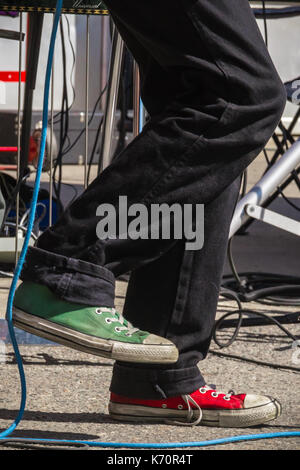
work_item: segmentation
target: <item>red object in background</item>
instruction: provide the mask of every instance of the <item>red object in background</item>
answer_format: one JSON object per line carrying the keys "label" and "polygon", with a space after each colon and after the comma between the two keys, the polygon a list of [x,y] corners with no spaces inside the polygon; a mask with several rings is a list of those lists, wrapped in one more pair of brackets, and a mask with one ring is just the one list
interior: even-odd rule
{"label": "red object in background", "polygon": [[[8,83],[13,82],[11,83],[19,82],[19,71],[0,71],[0,81]],[[22,71],[21,74],[21,81],[23,84],[26,80],[26,71]]]}
{"label": "red object in background", "polygon": [[[30,136],[30,142],[28,158],[28,162],[30,163],[37,157],[38,149],[38,145],[36,141],[33,136]],[[13,152],[17,153],[18,149],[18,147],[0,146],[0,152]]]}
{"label": "red object in background", "polygon": [[37,142],[33,136],[30,136],[30,141],[28,159],[28,163],[30,163],[37,158],[38,154],[38,146]]}
{"label": "red object in background", "polygon": [[18,148],[16,147],[0,147],[0,152],[17,152]]}
{"label": "red object in background", "polygon": [[17,168],[17,166],[15,165],[11,165],[5,164],[1,165],[0,163],[0,171],[11,170],[16,170]]}

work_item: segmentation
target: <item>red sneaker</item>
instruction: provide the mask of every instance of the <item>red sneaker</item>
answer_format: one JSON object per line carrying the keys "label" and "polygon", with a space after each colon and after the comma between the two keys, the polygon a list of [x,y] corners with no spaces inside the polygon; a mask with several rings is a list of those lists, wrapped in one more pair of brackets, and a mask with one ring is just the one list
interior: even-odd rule
{"label": "red sneaker", "polygon": [[161,422],[169,424],[183,424],[192,426],[197,424],[220,427],[246,427],[260,425],[277,418],[281,413],[281,406],[278,401],[270,397],[251,394],[241,394],[235,395],[233,391],[226,394],[222,392],[218,392],[208,386],[204,386],[189,395],[184,395],[176,397],[159,400],[146,400],[126,398],[112,393],[109,405],[109,412],[111,417],[118,420],[130,421],[153,422]]}

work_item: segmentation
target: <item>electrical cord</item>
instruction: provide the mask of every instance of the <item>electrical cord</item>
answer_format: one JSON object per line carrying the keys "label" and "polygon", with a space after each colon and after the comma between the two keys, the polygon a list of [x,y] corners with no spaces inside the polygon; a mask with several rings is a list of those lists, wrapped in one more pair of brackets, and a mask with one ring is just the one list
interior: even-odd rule
{"label": "electrical cord", "polygon": [[[265,319],[267,324],[273,323],[285,333],[285,335],[296,342],[298,338],[295,336],[280,323],[276,318],[272,317],[265,313],[243,308],[242,305],[240,295],[232,289],[226,288],[223,285],[220,291],[220,295],[228,299],[232,299],[236,301],[238,306],[238,309],[234,311],[225,313],[216,321],[213,332],[213,338],[216,344],[221,348],[230,347],[237,338],[245,316],[259,317]],[[217,337],[217,333],[222,329],[226,327],[226,322],[227,318],[234,315],[238,315],[238,319],[227,323],[228,327],[235,327],[232,337],[225,343],[220,342]],[[238,280],[239,285],[243,288],[245,288],[237,272],[231,257],[230,263],[232,263],[232,268]],[[255,324],[254,320],[246,323],[250,323]],[[266,324],[263,322],[258,322],[258,324]],[[295,316],[299,321],[300,316]]]}
{"label": "electrical cord", "polygon": [[[281,323],[272,316],[265,313],[243,308],[242,302],[258,301],[262,303],[265,301],[268,305],[300,305],[300,297],[275,297],[276,294],[284,294],[290,296],[293,294],[300,294],[300,278],[291,276],[278,275],[270,273],[243,273],[239,274],[234,263],[232,252],[233,237],[229,240],[228,247],[228,259],[233,275],[234,276],[224,276],[220,293],[221,296],[235,300],[238,305],[238,310],[224,314],[216,321],[213,332],[213,338],[216,344],[221,348],[229,347],[237,338],[243,323],[244,316],[260,317],[264,319],[266,324],[274,324],[284,332],[292,341],[297,341],[297,337],[293,335],[290,331],[283,327]],[[221,343],[218,339],[217,335],[220,330],[226,327],[226,321],[228,317],[234,315],[238,315],[238,319],[234,322],[230,322],[230,327],[234,326],[234,331],[231,338],[225,343]],[[299,321],[299,316],[296,321]]]}
{"label": "electrical cord", "polygon": [[[107,88],[107,83],[104,88],[101,92],[95,103],[91,116],[88,122],[88,124],[89,126],[92,122],[94,118],[98,104],[99,104],[101,99]],[[85,134],[85,128],[83,128],[73,142],[64,150],[63,155],[64,156],[65,155],[73,149],[78,142],[81,137]]]}
{"label": "electrical cord", "polygon": [[[28,229],[24,226],[19,224],[18,226],[18,230],[19,229],[26,233]],[[6,222],[5,226],[12,227],[16,228],[16,224],[11,222]],[[37,237],[32,231],[31,236],[36,242],[37,238]]]}
{"label": "electrical cord", "polygon": [[[226,313],[219,318],[215,323],[213,334],[213,341],[222,349],[228,347],[233,344],[239,334],[244,321],[244,316],[252,317],[252,322],[246,322],[253,325],[274,324],[286,334],[294,343],[299,339],[295,336],[287,329],[275,318],[265,313],[243,308],[242,301],[249,302],[254,301],[268,304],[269,305],[300,305],[300,298],[294,297],[274,297],[274,294],[283,294],[288,295],[300,293],[300,278],[291,276],[278,275],[270,273],[243,273],[239,274],[234,263],[232,252],[233,237],[229,240],[228,247],[228,259],[233,275],[234,276],[224,276],[220,293],[223,297],[236,300],[238,306],[238,310]],[[218,338],[218,334],[222,329],[232,327],[234,328],[232,336],[227,342],[221,342]],[[256,361],[257,364],[266,365],[270,367],[287,369],[300,372],[300,368],[272,364],[260,361]],[[228,321],[229,316],[239,315],[237,319],[233,321]],[[250,358],[240,357],[241,360],[253,362]],[[295,322],[300,322],[300,317],[295,315]],[[258,322],[256,318],[260,318],[265,321]],[[285,280],[286,284],[282,284]]]}
{"label": "electrical cord", "polygon": [[[250,315],[254,315],[266,319],[269,323],[273,323],[279,327],[288,337],[294,341],[297,341],[298,338],[295,336],[284,327],[283,328],[282,324],[273,317],[271,317],[264,313],[255,311],[248,309],[240,309],[235,311],[226,313],[216,322],[215,329],[213,337],[215,342],[220,348],[224,348],[229,346],[236,340],[239,330],[242,325],[243,317],[244,314]],[[237,326],[231,338],[226,343],[222,343],[217,339],[216,334],[217,331],[222,328],[223,322],[229,317],[234,315],[238,315],[239,317]]]}
{"label": "electrical cord", "polygon": [[[65,18],[67,25],[67,34],[72,56],[72,63],[69,81],[72,89],[72,95],[73,95],[71,104],[69,106],[67,111],[70,112],[71,108],[72,108],[76,98],[76,92],[73,81],[74,69],[75,71],[76,58],[74,46],[72,42],[71,36],[71,32],[70,23],[67,15],[62,16]],[[63,111],[61,110],[53,116],[53,121],[53,123],[56,124],[59,122],[59,119]],[[51,123],[52,121],[51,119],[49,119],[49,123]]]}
{"label": "electrical cord", "polygon": [[255,359],[242,356],[233,354],[227,354],[223,352],[212,350],[210,350],[209,353],[216,356],[231,359],[233,359],[250,363],[255,364],[261,366],[269,367],[275,369],[279,369],[286,370],[294,372],[300,372],[300,368],[295,367],[291,366],[287,366],[283,364],[270,363],[265,361],[262,361]]}
{"label": "electrical cord", "polygon": [[[249,302],[254,301],[271,305],[300,305],[300,282],[300,278],[284,276],[279,276],[269,273],[244,273],[240,275],[237,271],[233,258],[232,251],[232,247],[233,237],[229,240],[228,247],[228,260],[234,277],[224,277],[222,287],[224,296],[224,290],[233,298],[237,301],[239,309],[235,312],[231,312],[224,315],[216,322],[213,335],[215,343],[221,348],[228,347],[234,342],[238,335],[243,323],[243,315],[250,314],[263,317],[267,323],[273,322],[284,331],[287,336],[295,340],[296,338],[287,330],[274,318],[266,314],[244,309],[242,308],[241,301]],[[236,323],[234,332],[230,340],[226,343],[221,344],[217,338],[217,331],[226,325],[225,319],[234,314],[238,314],[238,319]],[[289,139],[293,144],[293,140],[288,138],[287,132],[282,123],[279,124],[283,137],[282,143],[278,140],[279,147],[282,154],[289,148],[288,141]],[[267,17],[266,1],[262,0],[262,17],[264,25],[264,29],[265,43],[267,48],[269,47]],[[299,211],[300,208],[295,204],[284,194],[282,189],[278,187],[278,192],[290,206]],[[246,193],[247,173],[244,172],[241,198]],[[274,162],[270,162],[265,148],[263,151],[267,164],[266,174]],[[293,174],[294,180],[300,189],[300,181],[296,170]]]}
{"label": "electrical cord", "polygon": [[35,213],[38,197],[46,145],[48,118],[49,95],[51,78],[51,74],[56,36],[59,23],[63,0],[58,0],[56,13],[54,18],[49,50],[48,62],[46,72],[43,112],[43,125],[41,137],[40,154],[36,174],[35,184],[32,197],[31,208],[29,215],[28,226],[23,245],[15,270],[8,297],[6,317],[9,333],[13,346],[18,366],[19,373],[22,392],[21,393],[21,399],[19,411],[17,416],[13,423],[4,431],[0,435],[1,438],[5,438],[13,432],[18,425],[22,418],[24,413],[26,401],[26,379],[23,364],[15,334],[12,319],[12,309],[14,297],[20,275],[25,259],[35,219]]}
{"label": "electrical cord", "polygon": [[[67,83],[66,66],[66,49],[65,38],[63,22],[61,17],[60,24],[60,31],[62,51],[63,89],[62,101],[62,105],[60,117],[60,133],[59,148],[57,156],[54,162],[53,179],[53,185],[55,194],[58,201],[58,207],[59,211],[62,211],[63,207],[61,200],[62,165],[63,153],[65,145],[68,140],[69,126],[69,113],[68,90]],[[58,169],[58,174],[57,182],[56,180],[56,173]]]}
{"label": "electrical cord", "polygon": [[[32,199],[31,208],[28,221],[28,227],[21,253],[15,271],[8,297],[6,317],[9,333],[13,346],[17,362],[19,372],[21,387],[21,399],[19,411],[17,416],[13,423],[5,430],[0,433],[0,443],[7,444],[16,440],[8,437],[16,428],[22,419],[24,413],[26,402],[26,380],[22,358],[19,349],[14,330],[12,318],[12,312],[13,302],[18,280],[24,263],[35,218],[35,212],[37,203],[46,144],[48,120],[48,111],[51,76],[55,42],[62,8],[63,0],[57,0],[56,9],[51,35],[45,82],[43,114],[43,122],[41,143],[39,159],[37,167],[35,184]],[[46,445],[49,443],[62,445],[64,443],[68,445],[82,444],[91,447],[147,449],[164,449],[194,447],[199,447],[251,440],[290,437],[296,437],[300,436],[300,432],[282,432],[278,433],[269,433],[237,436],[207,441],[172,443],[134,443],[81,441],[69,440],[23,439],[22,442],[29,444],[36,442]],[[19,443],[21,439],[16,439]]]}
{"label": "electrical cord", "polygon": [[5,223],[12,208],[17,195],[19,192],[22,185],[27,179],[29,177],[30,173],[28,170],[17,182],[15,187],[14,187],[13,191],[10,196],[10,197],[6,203],[6,207],[1,226],[0,227],[0,236],[3,232],[3,228],[4,230]]}
{"label": "electrical cord", "polygon": [[[295,209],[295,210],[300,211],[300,207],[298,206],[290,200],[290,198],[285,195],[282,189],[281,189],[278,185],[277,190],[282,197],[289,205]],[[263,153],[267,163],[267,168],[265,171],[265,173],[270,169],[273,164],[269,159],[266,149],[263,149]],[[295,169],[292,173],[293,178],[298,187],[299,189],[300,187],[300,180],[296,170],[295,172]],[[283,139],[286,143],[286,151],[289,148],[287,142],[286,138]],[[284,150],[282,150],[282,153],[284,153]]]}
{"label": "electrical cord", "polygon": [[0,270],[0,277],[4,277],[13,278],[13,274],[12,273]]}
{"label": "electrical cord", "polygon": [[[223,280],[221,295],[234,298],[238,305],[238,310],[224,314],[215,324],[213,334],[213,338],[216,344],[221,348],[229,347],[237,339],[240,329],[243,325],[244,315],[250,315],[263,318],[267,324],[274,323],[278,327],[290,338],[295,342],[297,338],[285,328],[274,318],[264,313],[242,308],[241,301],[249,302],[256,301],[270,305],[300,305],[300,278],[293,278],[286,276],[276,276],[270,273],[262,274],[244,273],[240,275],[237,271],[233,258],[232,251],[232,247],[233,237],[229,240],[228,247],[228,259],[234,278],[228,277]],[[231,337],[226,343],[222,343],[217,339],[217,332],[229,324],[235,323],[235,328]],[[264,35],[266,47],[269,48],[266,1],[262,0],[262,15],[264,26]],[[280,145],[282,154],[289,149],[287,133],[285,128],[280,122],[280,127],[283,134],[283,142],[285,149]],[[300,209],[278,187],[278,192],[290,206],[299,211]],[[243,175],[243,181],[241,198],[246,194],[247,175],[246,171]],[[265,148],[263,151],[267,164],[267,168],[265,174],[269,170],[273,163],[269,159]],[[238,315],[238,319],[234,322],[228,322],[227,318],[234,315]],[[278,367],[269,363],[262,363],[262,361],[255,361],[263,365]],[[293,176],[298,185],[299,179],[296,171]],[[285,366],[287,369],[300,371],[300,368],[293,368]],[[295,294],[292,298],[282,297],[282,293],[288,296]],[[274,297],[274,294],[281,294],[281,296]],[[252,359],[243,358],[246,362]],[[289,284],[282,284],[285,280]],[[295,297],[299,292],[299,298]]]}
{"label": "electrical cord", "polygon": [[97,151],[98,143],[102,126],[103,122],[103,116],[100,120],[96,134],[94,143],[93,147],[89,161],[88,166],[87,179],[87,183],[89,186],[91,169],[94,159],[95,155]]}
{"label": "electrical cord", "polygon": [[[62,19],[60,25],[62,47],[63,67],[62,66],[63,74],[63,90],[61,111],[54,116],[53,120],[54,124],[60,123],[60,140],[59,151],[54,166],[54,189],[60,211],[63,207],[60,196],[62,183],[61,180],[61,162],[62,158],[65,154],[63,150],[65,145],[69,145],[69,138],[68,134],[69,128],[69,112],[76,98],[76,94],[72,79],[75,65],[75,52],[71,37],[70,23],[68,17],[64,15],[67,25],[67,33],[73,59],[70,76],[70,80],[73,96],[71,105],[68,102],[68,88],[66,74],[66,50],[65,37]],[[6,208],[1,227],[0,228],[0,233],[2,233],[9,213],[10,212],[17,195],[19,193],[22,183],[24,183],[30,174],[31,173],[27,170],[26,174],[20,178],[6,203]],[[55,175],[57,170],[59,166],[59,176],[56,180]]]}
{"label": "electrical cord", "polygon": [[[204,441],[177,442],[161,443],[138,443],[116,442],[80,441],[39,439],[12,438],[3,440],[3,444],[17,442],[21,442],[34,444],[55,445],[60,445],[65,444],[66,446],[73,445],[81,445],[93,448],[111,448],[115,449],[119,448],[126,449],[169,449],[192,448],[199,448],[248,441],[252,441],[266,439],[300,437],[300,432],[296,431],[287,431],[289,432],[266,433],[242,435]],[[1,443],[1,437],[0,439],[0,445]]]}
{"label": "electrical cord", "polygon": [[[277,305],[281,305],[284,303],[288,305],[300,306],[300,277],[295,276],[279,275],[272,273],[251,273],[249,272],[238,274],[233,258],[232,249],[232,245],[234,237],[232,237],[228,243],[228,249],[227,251],[228,259],[233,276],[223,276],[222,287],[227,289],[236,293],[240,300],[245,302],[260,301],[267,299]],[[282,297],[277,298],[272,295],[278,293],[282,294],[286,293],[286,298]],[[297,298],[295,294],[299,294]]]}

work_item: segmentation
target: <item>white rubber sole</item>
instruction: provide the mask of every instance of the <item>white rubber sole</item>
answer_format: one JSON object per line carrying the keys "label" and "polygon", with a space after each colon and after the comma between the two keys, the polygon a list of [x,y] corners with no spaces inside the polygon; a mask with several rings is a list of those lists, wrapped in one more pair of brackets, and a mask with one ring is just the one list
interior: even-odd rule
{"label": "white rubber sole", "polygon": [[178,350],[172,343],[168,344],[138,344],[102,339],[95,336],[88,335],[33,315],[14,307],[13,310],[13,322],[16,327],[32,334],[54,342],[89,354],[122,361],[138,363],[165,364],[177,362],[178,357]]}
{"label": "white rubber sole", "polygon": [[[241,428],[260,425],[275,419],[279,417],[281,413],[281,405],[277,400],[270,398],[270,402],[263,405],[247,409],[233,410],[210,410],[202,409],[203,416],[200,425],[227,428]],[[187,411],[183,410],[164,409],[134,405],[129,405],[111,402],[109,404],[109,413],[112,418],[119,421],[152,422],[169,424],[173,421],[186,423]],[[196,420],[200,413],[195,409],[192,420]]]}

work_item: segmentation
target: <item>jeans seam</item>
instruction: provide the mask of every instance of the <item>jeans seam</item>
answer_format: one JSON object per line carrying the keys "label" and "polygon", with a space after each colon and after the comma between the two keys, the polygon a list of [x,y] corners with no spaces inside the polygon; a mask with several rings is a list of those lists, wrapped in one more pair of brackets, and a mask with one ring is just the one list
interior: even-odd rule
{"label": "jeans seam", "polygon": [[[84,274],[88,276],[96,277],[113,285],[115,284],[115,280],[111,272],[101,265],[96,267],[101,270],[101,273],[96,272],[89,266],[86,267],[82,264],[85,263],[92,264],[82,260],[74,258],[66,258],[65,256],[52,252],[48,252],[44,250],[42,254],[37,251],[31,251],[34,250],[41,250],[38,248],[32,247],[29,253],[32,256],[34,256],[33,261],[35,265],[35,270],[39,267],[45,268],[50,272],[57,272],[57,274],[61,276],[63,274],[68,273],[72,275],[73,272]],[[28,259],[27,257],[24,267],[28,266]],[[54,260],[56,257],[56,265],[54,265]],[[41,256],[43,256],[42,263],[41,262]],[[64,286],[64,281],[62,281],[62,286]]]}
{"label": "jeans seam", "polygon": [[60,296],[64,297],[70,285],[72,278],[72,274],[70,273],[64,273],[59,282],[57,288],[58,291]]}
{"label": "jeans seam", "polygon": [[[168,331],[173,320],[176,320],[176,324],[177,323],[181,322],[186,305],[190,285],[191,275],[193,271],[192,266],[194,262],[195,252],[187,252],[185,249],[183,256],[182,265],[181,265],[179,278],[174,307],[169,319],[168,325],[165,334],[168,338]],[[188,256],[191,256],[191,259],[189,260]]]}
{"label": "jeans seam", "polygon": [[195,140],[191,146],[189,146],[187,150],[179,160],[172,161],[168,168],[145,195],[140,202],[142,204],[147,204],[151,203],[151,202],[158,192],[160,188],[164,186],[167,181],[172,177],[178,166],[181,167],[188,158],[190,154],[191,149],[202,139],[202,135],[195,139]]}

